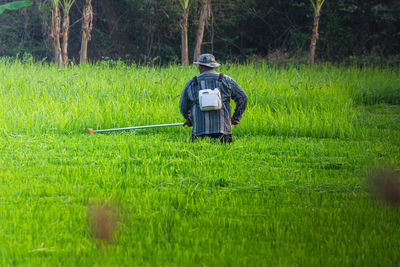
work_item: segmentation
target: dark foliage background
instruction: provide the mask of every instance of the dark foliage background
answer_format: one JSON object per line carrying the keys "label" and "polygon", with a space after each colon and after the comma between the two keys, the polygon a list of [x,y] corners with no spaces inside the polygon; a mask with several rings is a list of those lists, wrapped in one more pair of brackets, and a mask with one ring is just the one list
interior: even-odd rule
{"label": "dark foliage background", "polygon": [[[281,59],[290,58],[304,59],[308,51],[312,25],[312,8],[309,0],[212,0],[212,16],[206,29],[202,51],[214,53],[218,60],[226,60],[241,61],[259,58]],[[94,27],[88,49],[89,60],[94,61],[102,59],[120,59],[135,62],[139,64],[163,64],[180,62],[180,34],[179,23],[182,9],[177,0],[93,0],[94,18]],[[341,62],[345,61],[386,62],[400,61],[398,56],[400,49],[400,2],[396,0],[326,0],[322,10],[319,29],[320,38],[317,44],[317,60]],[[49,25],[51,18],[50,0],[43,1],[35,0],[33,6],[15,11],[7,11],[0,15],[0,56],[21,57],[33,56],[37,60],[52,60],[52,44],[49,39]],[[69,47],[69,57],[75,62],[79,60],[81,16],[84,0],[76,0],[70,14],[71,20]],[[192,58],[200,6],[199,0],[191,0],[189,22],[189,57]],[[0,3],[11,2],[7,0],[0,0]]]}

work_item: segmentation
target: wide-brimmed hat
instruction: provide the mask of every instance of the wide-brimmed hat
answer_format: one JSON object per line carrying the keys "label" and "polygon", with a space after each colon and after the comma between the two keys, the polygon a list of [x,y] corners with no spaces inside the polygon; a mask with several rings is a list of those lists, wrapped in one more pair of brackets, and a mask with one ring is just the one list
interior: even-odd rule
{"label": "wide-brimmed hat", "polygon": [[215,68],[220,66],[220,64],[215,61],[215,57],[211,54],[204,54],[200,55],[198,60],[197,62],[193,62],[193,64],[201,65],[212,68]]}

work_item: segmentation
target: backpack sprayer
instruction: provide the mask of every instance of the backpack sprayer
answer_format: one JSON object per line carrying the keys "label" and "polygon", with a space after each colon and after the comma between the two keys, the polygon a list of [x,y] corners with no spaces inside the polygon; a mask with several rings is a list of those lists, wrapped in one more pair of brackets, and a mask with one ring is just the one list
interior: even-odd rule
{"label": "backpack sprayer", "polygon": [[165,127],[174,126],[182,126],[185,124],[183,123],[174,123],[172,124],[166,124],[154,125],[138,126],[132,127],[120,128],[106,129],[94,130],[90,128],[88,130],[89,135],[91,135],[94,133],[98,133],[115,131],[128,130],[140,129],[151,128]]}

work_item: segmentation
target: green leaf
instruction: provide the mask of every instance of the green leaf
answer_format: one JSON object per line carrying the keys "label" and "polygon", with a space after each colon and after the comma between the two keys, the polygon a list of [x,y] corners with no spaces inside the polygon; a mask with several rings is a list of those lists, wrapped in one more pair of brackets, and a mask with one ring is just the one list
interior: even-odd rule
{"label": "green leaf", "polygon": [[32,1],[30,0],[28,1],[16,1],[8,3],[1,5],[0,6],[0,14],[1,14],[6,10],[16,10],[21,8],[24,7],[32,5]]}
{"label": "green leaf", "polygon": [[181,4],[182,8],[186,9],[188,7],[190,0],[179,0],[180,4]]}

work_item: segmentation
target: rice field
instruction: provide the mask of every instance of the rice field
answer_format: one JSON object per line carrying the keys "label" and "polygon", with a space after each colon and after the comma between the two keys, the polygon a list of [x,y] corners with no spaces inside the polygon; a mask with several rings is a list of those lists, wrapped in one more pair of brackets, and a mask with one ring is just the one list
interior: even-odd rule
{"label": "rice field", "polygon": [[[397,266],[400,261],[400,209],[378,198],[367,181],[377,168],[389,165],[398,176],[400,168],[400,68],[344,67],[325,65],[277,68],[266,63],[238,65],[224,65],[218,70],[235,79],[249,95],[248,107],[240,125],[234,126],[234,144],[224,145],[208,140],[190,143],[191,128],[173,127],[88,135],[87,128],[97,129],[183,122],[179,109],[179,97],[185,83],[197,73],[197,68],[176,66],[158,67],[129,66],[121,62],[100,62],[94,65],[76,66],[60,69],[53,65],[0,61],[0,264],[4,266],[345,266]],[[92,224],[97,217],[92,207],[98,204],[106,215],[102,226],[109,235],[103,238]]]}

